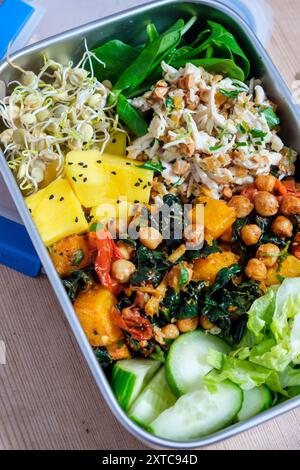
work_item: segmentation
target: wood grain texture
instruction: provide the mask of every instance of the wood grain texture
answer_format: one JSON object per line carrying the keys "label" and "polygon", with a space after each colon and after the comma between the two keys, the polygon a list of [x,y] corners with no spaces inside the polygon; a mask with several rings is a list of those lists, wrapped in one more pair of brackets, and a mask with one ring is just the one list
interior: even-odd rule
{"label": "wood grain texture", "polygon": [[[123,429],[118,423],[105,404],[84,360],[46,278],[42,276],[35,280],[27,278],[4,267],[0,267],[0,340],[4,340],[7,348],[7,365],[0,367],[0,449],[142,449],[145,447]],[[275,12],[275,30],[274,37],[269,49],[275,63],[290,86],[296,74],[300,70],[299,26],[300,0],[270,0]],[[229,440],[210,447],[208,449],[300,449],[300,408],[287,414]]]}

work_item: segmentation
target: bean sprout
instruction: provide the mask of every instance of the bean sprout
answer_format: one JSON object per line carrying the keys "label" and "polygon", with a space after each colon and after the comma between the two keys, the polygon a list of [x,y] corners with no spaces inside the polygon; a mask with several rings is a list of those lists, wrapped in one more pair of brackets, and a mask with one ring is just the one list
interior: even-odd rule
{"label": "bean sprout", "polygon": [[[118,122],[114,110],[116,104],[109,100],[111,90],[95,78],[91,58],[103,63],[89,50],[85,39],[85,51],[79,63],[75,66],[70,61],[66,66],[44,56],[44,63],[38,74],[31,71],[27,71],[8,60],[12,66],[22,74],[21,79],[12,81],[8,86],[14,86],[12,93],[0,101],[0,116],[6,129],[0,135],[0,142],[3,146],[5,156],[11,169],[16,175],[20,188],[27,195],[35,192],[39,189],[39,185],[44,178],[49,164],[56,162],[56,178],[63,176],[65,155],[71,150],[78,149],[98,149],[102,154],[110,138],[111,133],[116,130],[125,131],[118,127]],[[90,68],[90,73],[83,68],[88,60]]]}

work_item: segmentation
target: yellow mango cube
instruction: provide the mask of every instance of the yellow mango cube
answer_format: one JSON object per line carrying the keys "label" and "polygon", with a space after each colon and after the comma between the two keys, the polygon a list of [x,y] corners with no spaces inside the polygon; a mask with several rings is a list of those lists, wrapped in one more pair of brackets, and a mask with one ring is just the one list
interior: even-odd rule
{"label": "yellow mango cube", "polygon": [[147,204],[149,202],[154,172],[153,171],[144,169],[139,167],[136,162],[126,158],[104,153],[102,157],[104,167],[110,177],[108,189],[107,187],[106,197],[112,199],[117,199],[124,196],[130,202],[138,202]]}
{"label": "yellow mango cube", "polygon": [[42,239],[46,246],[51,246],[56,242],[70,235],[83,233],[88,230],[88,224],[81,206],[78,200],[74,194],[71,187],[66,179],[60,179],[55,181],[45,188],[26,198],[25,201],[32,215],[34,221],[40,234]]}
{"label": "yellow mango cube", "polygon": [[135,162],[124,157],[105,153],[101,155],[96,151],[72,151],[67,155],[66,162],[66,171],[67,177],[76,195],[83,206],[87,208],[96,207],[105,200],[110,199],[115,201],[122,197],[126,198],[130,202],[134,202],[149,203],[151,188],[153,177],[153,171],[139,168]]}
{"label": "yellow mango cube", "polygon": [[110,139],[105,148],[105,153],[121,156],[126,156],[126,144],[127,142],[126,133],[117,131],[112,134]]}
{"label": "yellow mango cube", "polygon": [[109,179],[106,172],[102,169],[102,160],[98,151],[72,151],[67,154],[66,159],[66,176],[82,206],[89,208],[98,205],[105,195],[109,183]]}

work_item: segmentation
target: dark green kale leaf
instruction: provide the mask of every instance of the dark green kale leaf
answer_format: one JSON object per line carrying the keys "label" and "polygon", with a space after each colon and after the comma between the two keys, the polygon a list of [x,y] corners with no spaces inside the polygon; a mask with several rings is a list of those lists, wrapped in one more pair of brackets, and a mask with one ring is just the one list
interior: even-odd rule
{"label": "dark green kale leaf", "polygon": [[103,368],[105,368],[111,365],[113,361],[108,351],[105,347],[99,347],[94,350],[95,355],[98,361]]}
{"label": "dark green kale leaf", "polygon": [[90,272],[86,270],[74,270],[70,275],[62,280],[62,282],[66,290],[69,297],[72,302],[75,302],[77,296],[80,291],[86,288],[86,287],[91,281],[92,277]]}
{"label": "dark green kale leaf", "polygon": [[236,280],[242,273],[242,267],[238,265],[234,265],[229,268],[223,268],[218,274],[214,284],[206,293],[202,305],[202,315],[208,318],[211,322],[216,324],[222,331],[221,335],[227,337],[231,336],[233,343],[244,334],[245,329],[240,318],[246,315],[254,300],[261,295],[258,282],[253,281],[249,281],[241,283]]}

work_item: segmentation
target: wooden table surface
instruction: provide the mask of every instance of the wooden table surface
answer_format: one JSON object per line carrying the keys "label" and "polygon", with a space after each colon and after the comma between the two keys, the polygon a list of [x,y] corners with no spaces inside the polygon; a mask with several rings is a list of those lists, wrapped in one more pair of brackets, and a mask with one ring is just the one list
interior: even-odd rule
{"label": "wooden table surface", "polygon": [[[0,449],[126,449],[133,450],[146,448],[120,426],[105,404],[74,339],[58,303],[46,277],[41,275],[38,279],[31,279],[0,266],[0,340],[4,340],[7,348],[7,364],[0,367]],[[269,47],[270,54],[290,87],[297,72],[300,72],[300,4],[299,0],[270,0],[275,12],[275,23],[274,36]],[[300,408],[229,440],[209,447],[209,449],[300,449]]]}

